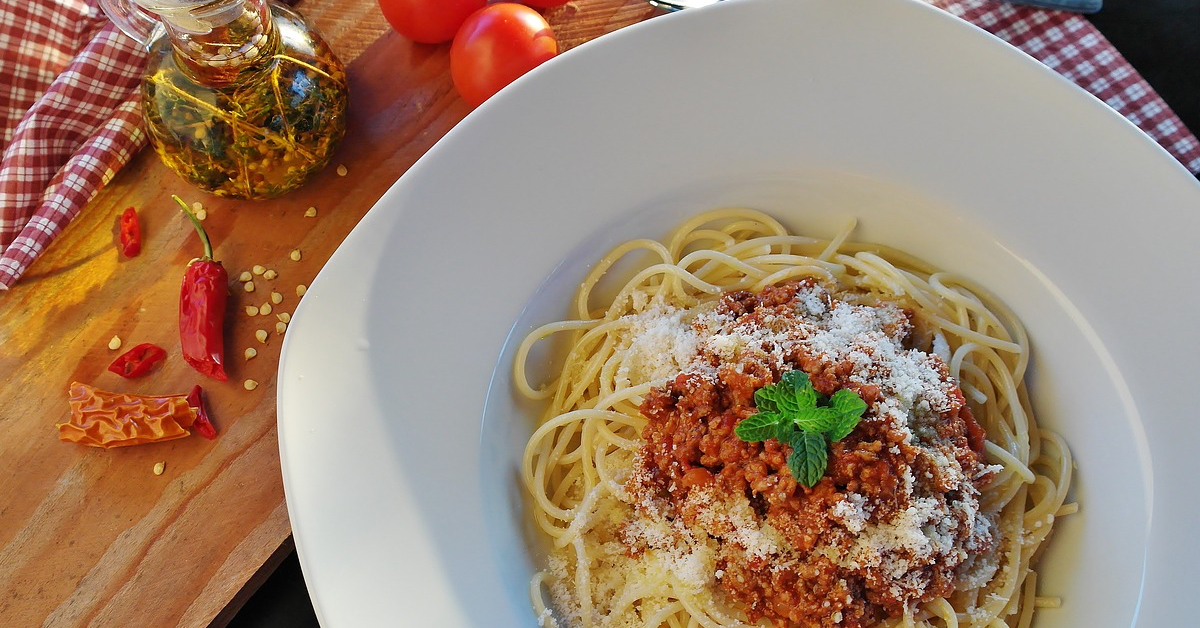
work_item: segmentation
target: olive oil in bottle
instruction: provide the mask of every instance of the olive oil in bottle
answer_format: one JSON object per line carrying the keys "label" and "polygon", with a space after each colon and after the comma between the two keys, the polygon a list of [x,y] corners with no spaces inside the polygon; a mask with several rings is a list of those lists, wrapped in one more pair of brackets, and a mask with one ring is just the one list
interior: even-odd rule
{"label": "olive oil in bottle", "polygon": [[102,5],[126,32],[145,42],[151,56],[141,87],[143,111],[152,145],[166,165],[199,188],[223,196],[250,199],[272,198],[296,188],[329,163],[334,148],[345,133],[348,92],[344,67],[324,40],[299,14],[284,6],[262,0],[103,0]]}

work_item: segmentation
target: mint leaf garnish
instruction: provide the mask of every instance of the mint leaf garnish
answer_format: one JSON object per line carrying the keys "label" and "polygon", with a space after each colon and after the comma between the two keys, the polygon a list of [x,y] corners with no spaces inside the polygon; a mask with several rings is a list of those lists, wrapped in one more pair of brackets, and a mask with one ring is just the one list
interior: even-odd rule
{"label": "mint leaf garnish", "polygon": [[827,432],[837,424],[841,416],[835,409],[827,407],[808,407],[800,410],[793,415],[793,421],[796,426],[805,431],[823,434]]}
{"label": "mint leaf garnish", "polygon": [[763,441],[772,438],[778,438],[786,433],[780,428],[788,428],[787,419],[781,414],[774,412],[760,412],[739,422],[735,429],[735,434],[742,440],[748,442]]}
{"label": "mint leaf garnish", "polygon": [[841,440],[851,433],[860,421],[860,417],[849,415],[840,415],[835,423],[825,434],[831,442],[836,442]]}
{"label": "mint leaf garnish", "polygon": [[838,413],[838,418],[826,432],[831,441],[839,441],[853,431],[867,408],[867,404],[859,395],[847,389],[842,389],[835,392],[829,401],[830,407]]}
{"label": "mint leaf garnish", "polygon": [[848,389],[842,389],[837,391],[830,397],[828,405],[840,414],[846,415],[861,416],[867,408],[866,402],[856,393]]}
{"label": "mint leaf garnish", "polygon": [[774,413],[780,411],[776,399],[776,395],[781,391],[777,386],[771,385],[759,388],[754,394],[755,404],[760,413]]}
{"label": "mint leaf garnish", "polygon": [[789,399],[795,401],[797,409],[816,406],[818,394],[815,390],[806,372],[797,369],[783,373],[781,383]]}
{"label": "mint leaf garnish", "polygon": [[828,462],[827,443],[825,437],[821,434],[802,430],[790,443],[793,449],[787,460],[788,468],[797,482],[808,488],[815,486],[825,474]]}
{"label": "mint leaf garnish", "polygon": [[867,408],[866,402],[853,390],[841,389],[828,398],[816,392],[807,373],[798,369],[784,372],[779,383],[758,388],[753,395],[759,412],[741,421],[735,429],[735,434],[745,442],[757,442],[773,438],[792,447],[792,454],[788,456],[787,466],[798,483],[810,488],[820,481],[828,466],[828,443],[839,441],[849,435],[858,424]]}

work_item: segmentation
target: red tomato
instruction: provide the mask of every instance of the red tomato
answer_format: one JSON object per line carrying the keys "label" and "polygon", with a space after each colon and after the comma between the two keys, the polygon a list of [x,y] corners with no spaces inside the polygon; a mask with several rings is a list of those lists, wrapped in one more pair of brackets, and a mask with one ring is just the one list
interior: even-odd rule
{"label": "red tomato", "polygon": [[566,3],[569,0],[521,0],[522,3],[533,7],[546,8],[555,7]]}
{"label": "red tomato", "polygon": [[469,15],[485,6],[487,0],[377,0],[386,19],[397,32],[416,42],[434,44],[448,41],[452,39],[460,26]]}
{"label": "red tomato", "polygon": [[487,6],[468,17],[455,37],[450,51],[451,73],[456,88],[463,99],[473,106],[477,106],[509,83],[557,54],[558,44],[553,32],[543,17],[535,10],[523,5],[511,3],[499,3]]}

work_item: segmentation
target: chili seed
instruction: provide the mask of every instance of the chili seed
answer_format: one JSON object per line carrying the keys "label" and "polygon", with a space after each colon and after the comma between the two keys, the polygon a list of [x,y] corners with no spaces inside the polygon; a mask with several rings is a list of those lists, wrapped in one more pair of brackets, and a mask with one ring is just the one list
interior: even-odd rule
{"label": "chili seed", "polygon": [[275,304],[279,304],[283,301],[283,297],[281,293],[273,291],[270,297],[271,301]]}
{"label": "chili seed", "polygon": [[253,280],[252,274],[248,271],[244,271],[239,275],[239,280],[243,282],[248,282]]}
{"label": "chili seed", "polygon": [[192,206],[193,211],[199,211],[204,208],[203,207],[202,203],[198,201],[194,202],[193,202]]}
{"label": "chili seed", "polygon": [[245,307],[245,311],[248,316],[256,316],[259,314],[259,310],[257,306],[250,305]]}
{"label": "chili seed", "polygon": [[207,218],[207,214],[206,210],[202,208],[203,209],[196,210],[195,213],[197,220],[203,221]]}
{"label": "chili seed", "polygon": [[255,265],[251,268],[254,275],[263,275],[265,272],[265,267],[261,265]]}
{"label": "chili seed", "polygon": [[343,177],[348,174],[348,168],[343,164],[339,164],[336,170],[337,175]]}
{"label": "chili seed", "polygon": [[287,324],[283,322],[277,322],[275,328],[277,334],[283,334],[286,330]]}
{"label": "chili seed", "polygon": [[116,350],[121,347],[122,341],[120,337],[114,335],[110,340],[107,345],[110,350]]}
{"label": "chili seed", "polygon": [[243,285],[245,292],[254,292],[255,288],[253,281],[246,281]]}
{"label": "chili seed", "polygon": [[295,291],[298,297],[302,297],[305,295],[307,288],[304,284],[298,284]]}
{"label": "chili seed", "polygon": [[277,318],[284,323],[290,323],[290,314],[287,312],[282,312],[277,314]]}
{"label": "chili seed", "polygon": [[259,313],[264,316],[270,315],[272,311],[272,305],[269,303],[265,303],[259,307]]}
{"label": "chili seed", "polygon": [[272,269],[267,269],[264,274],[263,277],[268,280],[274,280],[278,276],[277,272]]}
{"label": "chili seed", "polygon": [[317,217],[317,209],[311,206],[307,208],[304,214],[305,217]]}
{"label": "chili seed", "polygon": [[302,256],[301,257],[301,252],[299,249],[295,249],[290,252],[289,256],[291,260],[296,261],[300,261]]}
{"label": "chili seed", "polygon": [[255,335],[256,339],[261,343],[266,343],[268,337],[268,333],[262,329],[258,329],[260,330],[256,330]]}
{"label": "chili seed", "polygon": [[160,461],[155,463],[153,467],[153,473],[157,476],[162,475],[165,469],[165,462]]}
{"label": "chili seed", "polygon": [[244,388],[248,391],[253,391],[259,386],[258,382],[252,379],[246,379],[243,384]]}
{"label": "chili seed", "polygon": [[244,359],[248,361],[249,360],[254,358],[257,354],[257,350],[252,347],[247,347],[244,352]]}

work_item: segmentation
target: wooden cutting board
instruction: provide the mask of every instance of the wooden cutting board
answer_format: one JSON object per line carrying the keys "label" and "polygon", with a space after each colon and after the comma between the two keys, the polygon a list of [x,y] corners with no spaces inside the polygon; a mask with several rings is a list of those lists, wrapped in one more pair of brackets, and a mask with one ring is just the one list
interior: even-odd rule
{"label": "wooden cutting board", "polygon": [[[143,151],[102,190],[10,292],[0,294],[0,517],[0,626],[223,626],[292,546],[277,449],[275,381],[282,336],[275,332],[276,314],[295,311],[298,285],[307,285],[347,234],[388,187],[468,112],[449,80],[448,45],[416,45],[390,31],[373,0],[309,0],[298,5],[350,65],[351,101],[349,130],[332,165],[301,190],[269,202],[238,202],[197,192],[162,166],[151,150]],[[154,394],[185,393],[197,382],[204,387],[219,437],[212,441],[196,436],[159,444],[101,450],[59,442],[54,424],[67,419],[67,385],[76,380],[114,391]],[[197,237],[169,197],[174,193],[206,207],[206,226],[232,278],[258,264],[277,271],[275,280],[255,276],[255,292],[247,293],[234,283],[225,342],[231,380],[223,383],[203,378],[180,358],[177,325],[180,279],[189,260],[201,254]],[[575,0],[546,12],[564,50],[660,13],[640,0]],[[159,371],[140,380],[123,380],[105,369],[119,352],[107,346],[115,335],[125,348],[149,341],[168,349],[168,360]],[[128,205],[139,209],[145,238],[141,256],[124,260],[114,244],[118,215]],[[243,308],[268,302],[273,291],[283,296],[270,316],[248,316]],[[266,344],[254,339],[258,328],[269,332]],[[248,346],[258,351],[251,361],[241,357]],[[260,385],[250,392],[242,384],[250,378]],[[166,468],[160,476],[152,472],[160,461]],[[298,248],[299,262],[288,256]]]}

